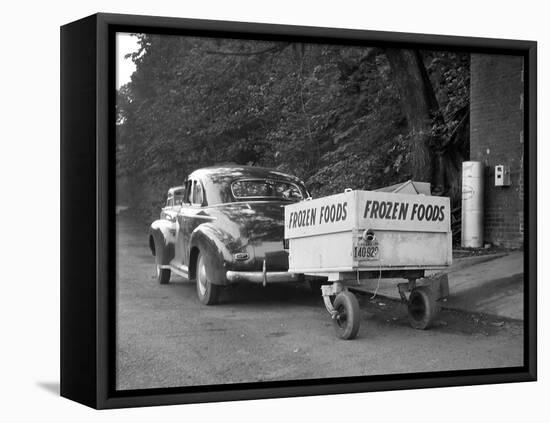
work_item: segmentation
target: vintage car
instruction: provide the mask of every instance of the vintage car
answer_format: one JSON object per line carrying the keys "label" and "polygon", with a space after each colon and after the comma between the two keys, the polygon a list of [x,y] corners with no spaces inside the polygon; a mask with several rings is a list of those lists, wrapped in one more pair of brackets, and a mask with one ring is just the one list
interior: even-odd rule
{"label": "vintage car", "polygon": [[[190,174],[182,187],[176,187],[169,190],[167,202],[161,213],[161,218],[152,223],[149,232],[149,245],[156,262],[157,279],[160,284],[168,283],[173,273],[195,282],[199,300],[205,305],[217,303],[221,287],[242,282],[262,284],[281,282],[298,282],[302,277],[288,272],[288,252],[285,248],[284,235],[284,206],[310,197],[304,185],[298,178],[272,169],[251,166],[225,165],[200,169]],[[177,205],[176,196],[181,200]]]}
{"label": "vintage car", "polygon": [[182,205],[185,192],[185,186],[177,186],[169,189],[167,195],[167,199],[164,207],[162,208],[160,216],[161,219],[166,219],[170,221],[174,221]]}

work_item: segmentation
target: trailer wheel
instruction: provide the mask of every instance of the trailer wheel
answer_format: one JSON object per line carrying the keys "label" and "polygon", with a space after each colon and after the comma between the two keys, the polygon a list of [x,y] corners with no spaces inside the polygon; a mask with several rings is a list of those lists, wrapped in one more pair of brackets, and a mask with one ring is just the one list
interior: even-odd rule
{"label": "trailer wheel", "polygon": [[435,296],[432,290],[427,286],[421,286],[412,290],[408,301],[408,319],[411,326],[416,329],[423,330],[428,329],[433,323],[439,311],[439,305],[437,304]]}
{"label": "trailer wheel", "polygon": [[358,301],[354,294],[348,291],[343,291],[336,296],[333,306],[337,313],[333,320],[334,327],[339,338],[347,340],[354,339],[358,332],[360,324],[360,313]]}
{"label": "trailer wheel", "polygon": [[161,265],[156,264],[156,278],[159,284],[168,284],[170,280],[171,274],[171,270],[169,269],[164,269],[159,266]]}

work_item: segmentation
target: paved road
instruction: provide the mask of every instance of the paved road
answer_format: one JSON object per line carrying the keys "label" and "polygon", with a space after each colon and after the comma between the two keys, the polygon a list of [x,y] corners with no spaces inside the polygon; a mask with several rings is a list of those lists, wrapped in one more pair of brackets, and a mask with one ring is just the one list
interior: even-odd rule
{"label": "paved road", "polygon": [[241,286],[226,290],[219,305],[203,306],[198,302],[193,284],[178,278],[168,285],[157,285],[154,276],[154,261],[147,247],[147,227],[120,216],[117,221],[118,264],[117,375],[117,389],[131,389],[245,382],[299,379],[464,369],[488,368],[523,365],[523,324],[518,321],[497,319],[481,315],[443,310],[435,327],[428,331],[417,331],[408,326],[406,308],[397,301],[361,296],[361,327],[357,340],[343,341],[336,338],[328,315],[319,296],[315,295],[305,286],[280,285],[264,288],[257,286]]}

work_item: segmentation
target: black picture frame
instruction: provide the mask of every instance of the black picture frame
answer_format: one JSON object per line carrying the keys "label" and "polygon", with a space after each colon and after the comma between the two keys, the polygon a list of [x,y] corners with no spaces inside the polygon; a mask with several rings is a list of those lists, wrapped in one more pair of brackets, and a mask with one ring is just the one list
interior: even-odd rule
{"label": "black picture frame", "polygon": [[[127,407],[359,392],[529,381],[535,381],[537,376],[536,321],[536,168],[537,42],[525,41],[293,26],[110,14],[96,14],[61,27],[61,395],[97,409]],[[377,46],[419,47],[425,49],[466,50],[473,52],[520,55],[524,57],[525,105],[525,175],[526,187],[524,200],[525,232],[524,257],[525,261],[524,320],[524,366],[515,368],[492,369],[326,379],[118,391],[114,389],[115,319],[114,217],[115,55],[115,36],[116,32],[129,32],[302,41]]]}

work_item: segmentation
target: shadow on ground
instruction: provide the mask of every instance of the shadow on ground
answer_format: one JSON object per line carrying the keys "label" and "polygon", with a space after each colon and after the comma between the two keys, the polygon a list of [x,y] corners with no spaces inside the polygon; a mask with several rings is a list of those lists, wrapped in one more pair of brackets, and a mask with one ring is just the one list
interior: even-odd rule
{"label": "shadow on ground", "polygon": [[60,383],[57,381],[53,382],[37,382],[36,385],[46,391],[57,396],[61,395],[60,394]]}

